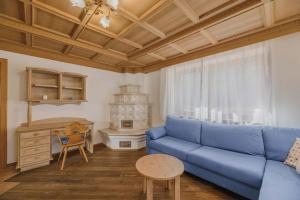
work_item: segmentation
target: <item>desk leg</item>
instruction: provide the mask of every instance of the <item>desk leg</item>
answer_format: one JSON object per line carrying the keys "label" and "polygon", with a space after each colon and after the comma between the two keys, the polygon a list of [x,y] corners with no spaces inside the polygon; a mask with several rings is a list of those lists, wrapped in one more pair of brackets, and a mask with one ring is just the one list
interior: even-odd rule
{"label": "desk leg", "polygon": [[175,188],[174,192],[175,200],[180,200],[180,176],[179,176],[175,178]]}
{"label": "desk leg", "polygon": [[147,200],[153,200],[153,180],[152,180],[148,178],[147,181]]}

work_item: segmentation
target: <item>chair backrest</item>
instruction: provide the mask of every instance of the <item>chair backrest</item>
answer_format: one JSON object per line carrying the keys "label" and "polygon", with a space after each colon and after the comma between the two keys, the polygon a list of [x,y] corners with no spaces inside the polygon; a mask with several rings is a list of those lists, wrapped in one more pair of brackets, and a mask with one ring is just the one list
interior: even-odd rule
{"label": "chair backrest", "polygon": [[296,139],[296,138],[300,138],[300,129],[292,128],[283,128],[267,127],[263,129],[263,136],[267,159],[279,161],[284,161],[287,157],[290,150]]}
{"label": "chair backrest", "polygon": [[256,126],[234,125],[230,125],[215,123],[202,123],[201,143],[202,145],[214,147],[227,150],[254,155],[260,155],[264,156],[265,152],[264,150],[264,146],[262,134],[262,127]]}
{"label": "chair backrest", "polygon": [[178,138],[184,140],[195,143],[200,143],[201,123],[199,120],[189,119],[182,118],[173,116],[168,116],[166,122],[165,126],[166,130],[166,134],[172,137]]}
{"label": "chair backrest", "polygon": [[78,122],[74,122],[68,125],[67,125],[64,131],[60,131],[57,133],[56,134],[62,144],[72,144],[82,142],[84,142],[86,138],[86,135],[88,131],[89,130],[87,126]]}

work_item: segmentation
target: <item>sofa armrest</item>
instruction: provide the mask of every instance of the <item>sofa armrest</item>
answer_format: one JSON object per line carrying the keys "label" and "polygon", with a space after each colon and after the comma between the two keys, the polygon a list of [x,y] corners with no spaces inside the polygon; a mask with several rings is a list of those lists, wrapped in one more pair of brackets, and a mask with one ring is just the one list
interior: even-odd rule
{"label": "sofa armrest", "polygon": [[163,127],[154,127],[156,128],[152,128],[147,131],[146,134],[149,135],[152,140],[155,140],[162,137],[166,135],[166,129]]}

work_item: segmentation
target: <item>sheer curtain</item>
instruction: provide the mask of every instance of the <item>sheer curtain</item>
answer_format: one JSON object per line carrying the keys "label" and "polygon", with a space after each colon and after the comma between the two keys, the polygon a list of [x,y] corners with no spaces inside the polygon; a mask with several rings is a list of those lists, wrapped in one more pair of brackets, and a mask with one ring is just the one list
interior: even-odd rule
{"label": "sheer curtain", "polygon": [[271,70],[269,60],[269,46],[267,42],[261,43],[241,48],[227,52],[180,64],[167,68],[161,70],[161,115],[164,120],[167,114],[176,115],[208,121],[226,123],[253,124],[262,124],[271,125],[274,120],[274,116],[272,113],[272,103]]}

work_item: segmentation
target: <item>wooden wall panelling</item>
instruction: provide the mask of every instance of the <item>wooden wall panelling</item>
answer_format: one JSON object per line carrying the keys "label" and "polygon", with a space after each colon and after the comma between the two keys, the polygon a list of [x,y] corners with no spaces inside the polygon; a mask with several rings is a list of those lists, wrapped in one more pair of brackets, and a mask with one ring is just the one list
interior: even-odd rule
{"label": "wooden wall panelling", "polygon": [[0,168],[5,168],[7,164],[7,103],[8,77],[8,71],[7,60],[5,59],[0,59]]}

